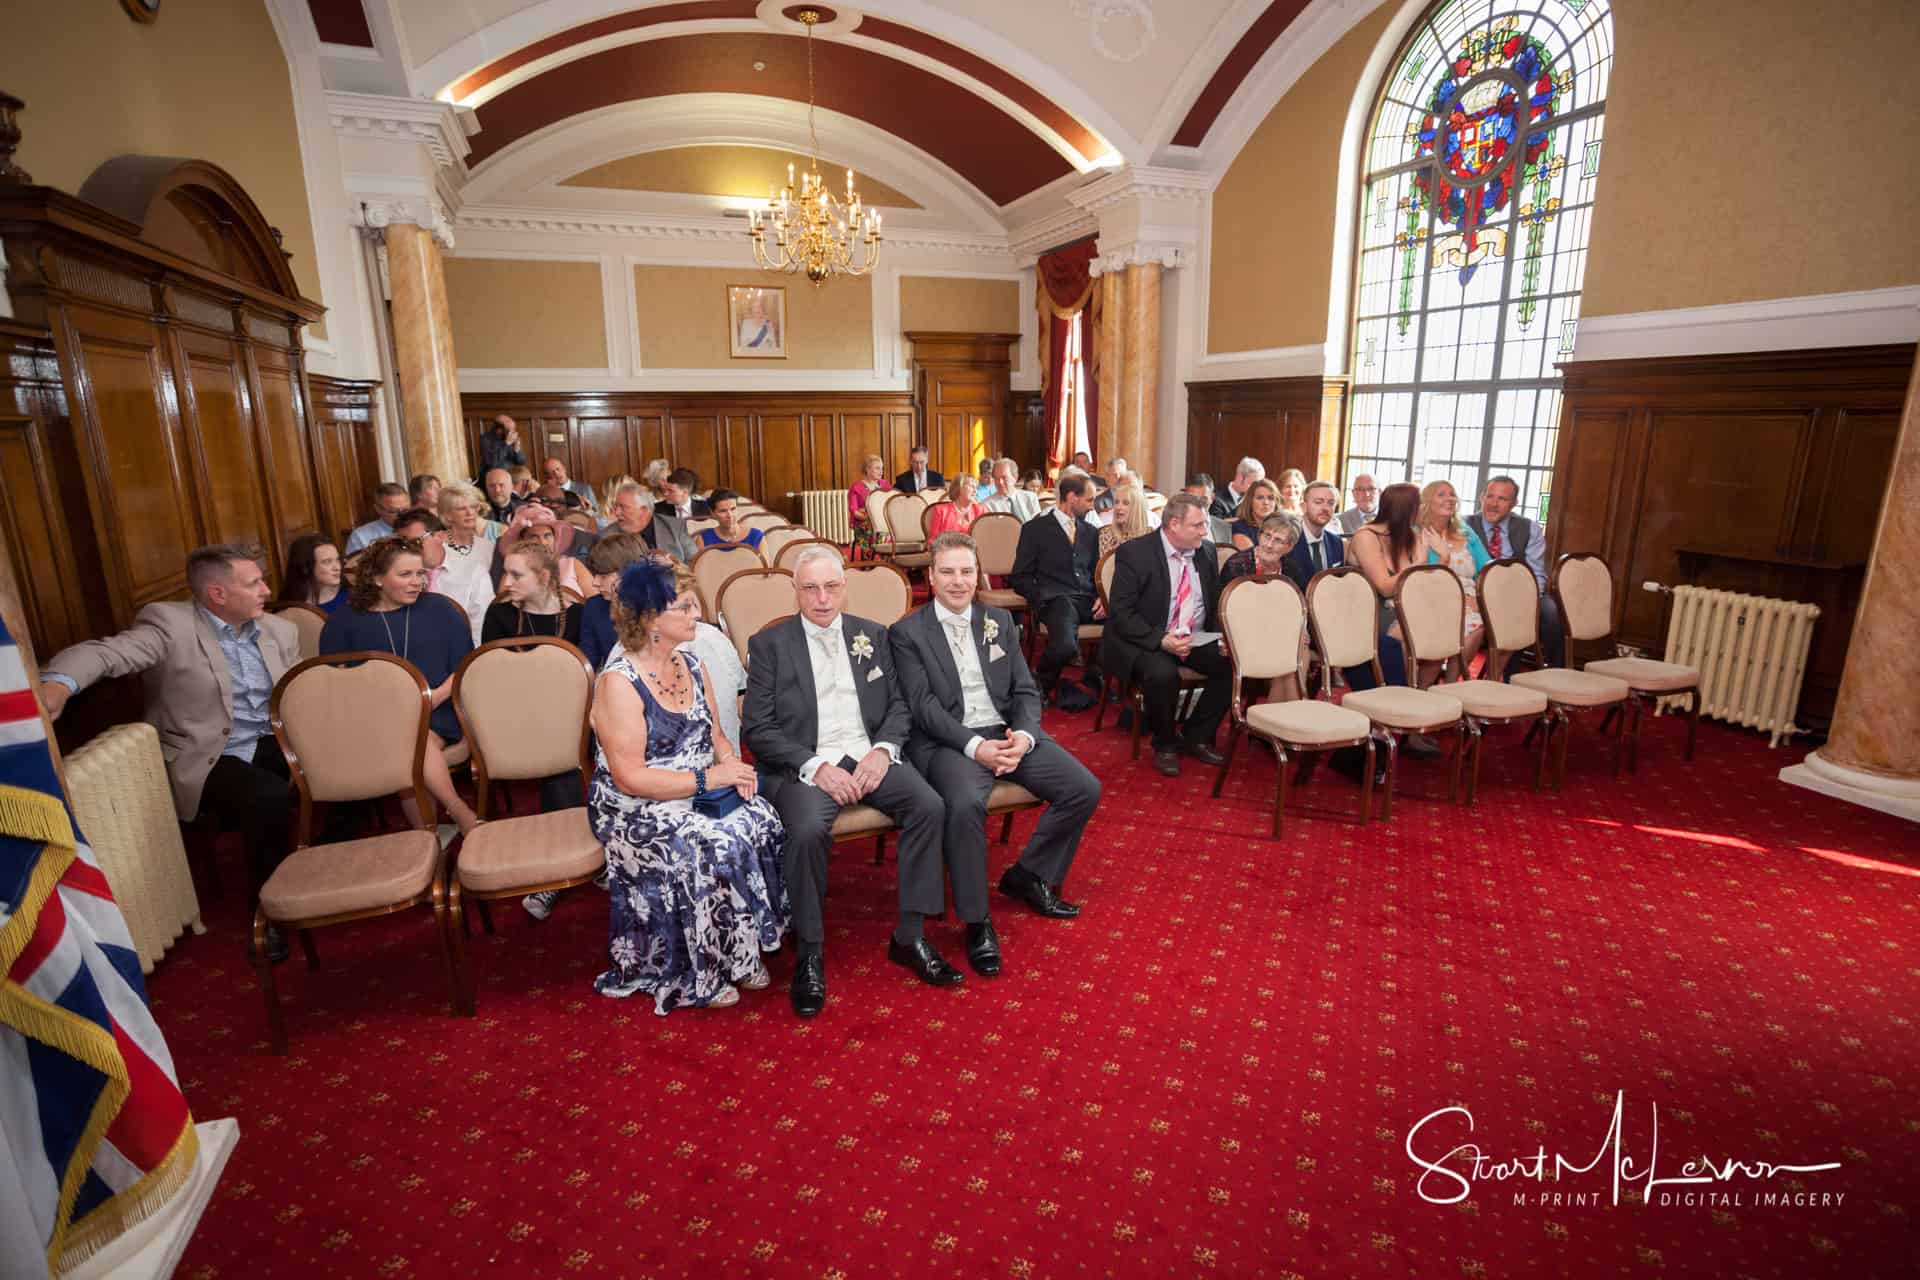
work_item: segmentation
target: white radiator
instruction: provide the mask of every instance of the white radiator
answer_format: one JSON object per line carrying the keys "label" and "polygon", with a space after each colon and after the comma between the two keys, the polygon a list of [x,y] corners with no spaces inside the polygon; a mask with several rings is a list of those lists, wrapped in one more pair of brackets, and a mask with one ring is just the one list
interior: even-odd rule
{"label": "white radiator", "polygon": [[[1666,661],[1697,667],[1701,673],[1701,714],[1768,732],[1771,748],[1800,730],[1792,721],[1802,688],[1814,622],[1821,612],[1816,605],[1691,586],[1672,588],[1673,605],[1665,656]],[[1684,705],[1684,697],[1660,698],[1657,711]]]}
{"label": "white radiator", "polygon": [[802,519],[804,526],[816,536],[845,546],[851,544],[853,536],[848,510],[848,495],[846,490],[809,490],[796,495],[802,499]]}
{"label": "white radiator", "polygon": [[93,850],[127,922],[143,971],[147,973],[186,927],[205,933],[155,728],[145,722],[116,726],[95,738],[65,759],[70,802],[81,830]]}

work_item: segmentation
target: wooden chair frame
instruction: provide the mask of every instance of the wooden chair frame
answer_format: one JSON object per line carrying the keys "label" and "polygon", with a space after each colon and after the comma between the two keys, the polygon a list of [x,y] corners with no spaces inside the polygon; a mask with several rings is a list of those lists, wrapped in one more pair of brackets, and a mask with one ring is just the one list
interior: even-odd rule
{"label": "wooden chair frame", "polygon": [[[493,779],[478,737],[474,732],[462,699],[462,685],[469,667],[484,654],[499,649],[527,649],[542,646],[558,646],[574,656],[589,681],[578,749],[578,765],[583,799],[588,797],[591,784],[591,719],[597,676],[583,652],[560,636],[508,637],[482,645],[468,653],[454,673],[450,697],[465,740],[472,744],[470,758],[476,793],[475,813],[482,820],[489,819]],[[461,1012],[470,1017],[476,1013],[477,989],[465,943],[471,926],[465,910],[466,899],[472,899],[480,914],[484,931],[491,936],[495,931],[487,903],[548,890],[564,890],[592,881],[599,872],[494,890],[477,890],[463,885],[458,874],[458,855],[465,841],[458,842],[446,862],[446,872],[449,920],[448,939],[456,961],[456,972],[465,978]],[[501,781],[522,781],[527,779],[515,777]]]}
{"label": "wooden chair frame", "polygon": [[[1632,723],[1625,731],[1626,768],[1629,773],[1637,773],[1642,711],[1644,707],[1660,697],[1688,696],[1688,728],[1684,759],[1690,763],[1694,757],[1702,693],[1699,681],[1687,689],[1658,691],[1639,688],[1629,682],[1628,705]],[[1615,656],[1615,632],[1611,626],[1604,636],[1576,641],[1560,586],[1561,572],[1570,562],[1591,560],[1600,564],[1609,581],[1609,617],[1612,618],[1613,595],[1611,570],[1602,556],[1588,552],[1565,553],[1557,560],[1549,577],[1549,589],[1558,610],[1567,660],[1571,669],[1584,670],[1584,661],[1576,667],[1575,645],[1603,649],[1605,658]]]}
{"label": "wooden chair frame", "polygon": [[[263,907],[256,904],[249,941],[249,960],[259,981],[265,1002],[273,1053],[283,1056],[287,1051],[288,1037],[271,964],[266,955],[268,925],[277,924],[297,932],[310,970],[318,970],[320,961],[310,930],[383,916],[430,904],[441,932],[442,953],[453,993],[452,1012],[459,1014],[466,985],[452,947],[447,892],[447,861],[444,851],[438,851],[428,888],[404,901],[362,910],[315,917],[270,920]],[[394,655],[377,651],[354,651],[306,659],[285,673],[270,695],[269,722],[284,756],[298,797],[292,853],[311,847],[313,803],[303,764],[288,734],[282,713],[283,693],[308,669],[375,662],[392,663],[404,669],[417,687],[420,699],[413,752],[412,791],[423,822],[430,822],[436,811],[424,779],[424,757],[432,709],[431,692],[417,667]],[[419,829],[434,832],[431,825]]]}
{"label": "wooden chair frame", "polygon": [[[1283,582],[1298,595],[1298,588],[1282,575],[1257,574],[1236,579],[1222,592],[1219,614],[1232,668],[1232,691],[1228,745],[1213,786],[1212,796],[1219,799],[1241,735],[1246,732],[1271,744],[1277,759],[1277,771],[1273,838],[1282,838],[1284,814],[1289,791],[1287,740],[1252,725],[1246,717],[1244,691],[1247,677],[1242,677],[1238,646],[1234,643],[1225,603],[1234,590],[1247,583]],[[1375,749],[1372,730],[1358,738],[1323,744],[1294,744],[1298,752],[1329,751],[1355,746],[1365,746],[1365,764],[1361,784],[1359,825],[1363,827],[1370,821]],[[1305,660],[1303,656],[1290,674],[1296,699],[1305,700],[1311,696],[1303,679]],[[1307,616],[1304,598],[1301,603],[1302,617]]]}

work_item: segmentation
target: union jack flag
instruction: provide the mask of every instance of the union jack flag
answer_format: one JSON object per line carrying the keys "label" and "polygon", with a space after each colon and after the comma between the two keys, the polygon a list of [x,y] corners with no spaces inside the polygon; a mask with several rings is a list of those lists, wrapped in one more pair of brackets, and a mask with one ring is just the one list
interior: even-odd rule
{"label": "union jack flag", "polygon": [[30,1223],[51,1274],[68,1270],[162,1205],[189,1178],[198,1156],[195,1131],[168,1049],[150,1011],[138,957],[106,879],[70,815],[19,648],[0,622],[0,1132],[0,1176],[0,1196],[14,1205],[1,1219],[12,1229]]}

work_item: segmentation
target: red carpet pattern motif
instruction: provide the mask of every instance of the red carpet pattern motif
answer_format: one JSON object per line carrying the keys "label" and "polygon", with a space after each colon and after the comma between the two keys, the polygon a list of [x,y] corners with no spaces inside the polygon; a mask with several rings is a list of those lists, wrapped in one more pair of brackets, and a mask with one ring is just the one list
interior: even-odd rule
{"label": "red carpet pattern motif", "polygon": [[[871,865],[871,842],[840,847],[828,910],[828,1009],[808,1025],[786,1009],[792,948],[773,961],[775,984],[730,1010],[673,1013],[593,995],[608,919],[598,890],[576,890],[545,924],[496,908],[499,936],[473,935],[480,1016],[452,1020],[428,913],[319,933],[323,968],[281,967],[293,1056],[271,1058],[232,893],[152,976],[153,1001],[196,1115],[239,1117],[242,1139],[181,1276],[1436,1276],[1891,1276],[1911,1273],[1920,1245],[1920,834],[1913,826],[1778,783],[1775,772],[1796,757],[1744,734],[1703,725],[1697,761],[1681,762],[1682,723],[1650,720],[1637,776],[1615,782],[1590,728],[1574,740],[1565,792],[1533,795],[1516,734],[1491,739],[1476,812],[1443,804],[1443,762],[1405,762],[1393,823],[1354,826],[1355,787],[1323,771],[1296,798],[1284,842],[1268,839],[1274,760],[1243,749],[1221,802],[1206,800],[1213,773],[1191,761],[1176,781],[1127,758],[1125,735],[1049,712],[1049,725],[1106,783],[1067,892],[1086,909],[1076,923],[1044,922],[995,896],[1007,973],[936,992],[886,961],[894,874]],[[1593,1170],[1552,1181],[1480,1180],[1455,1204],[1462,1180],[1423,1172],[1406,1152],[1410,1128],[1448,1106],[1419,1133],[1415,1150],[1430,1161],[1469,1141],[1496,1160],[1557,1154]],[[1642,1173],[1658,1128],[1658,1177],[1701,1157],[1839,1168],[1694,1186],[1621,1182],[1617,1206],[1607,1134],[1622,1097],[1620,1153]],[[961,931],[951,916],[928,935],[957,964]],[[1035,819],[1025,814],[989,874],[1013,858]]]}

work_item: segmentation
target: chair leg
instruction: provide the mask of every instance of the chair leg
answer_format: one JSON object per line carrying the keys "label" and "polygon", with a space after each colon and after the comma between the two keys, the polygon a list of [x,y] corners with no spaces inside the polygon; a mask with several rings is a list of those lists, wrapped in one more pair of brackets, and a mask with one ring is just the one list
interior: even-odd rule
{"label": "chair leg", "polygon": [[[1289,784],[1289,762],[1284,745],[1276,740],[1274,747],[1277,763],[1277,774],[1273,835],[1276,840],[1283,838],[1284,828],[1284,814],[1288,798]],[[1225,770],[1224,765],[1220,771],[1223,778]]]}
{"label": "chair leg", "polygon": [[1643,707],[1646,700],[1637,694],[1631,694],[1629,700],[1631,707],[1631,722],[1627,730],[1628,736],[1627,748],[1628,772],[1637,774]]}
{"label": "chair leg", "polygon": [[1371,819],[1371,803],[1374,772],[1375,751],[1373,739],[1370,734],[1365,743],[1364,771],[1361,782],[1360,824],[1363,828]]}
{"label": "chair leg", "polygon": [[876,836],[874,848],[874,865],[879,866],[884,864],[886,845],[886,834],[882,832]]}
{"label": "chair leg", "polygon": [[1613,775],[1617,780],[1621,775],[1625,757],[1625,731],[1627,717],[1622,707],[1617,703],[1608,713],[1608,722],[1613,725],[1614,748]]}
{"label": "chair leg", "polygon": [[1481,759],[1486,741],[1485,727],[1476,723],[1471,743],[1471,763],[1466,785],[1466,805],[1471,809],[1477,804],[1477,790]]}
{"label": "chair leg", "polygon": [[1467,747],[1466,720],[1464,716],[1455,729],[1453,742],[1449,757],[1450,763],[1447,798],[1450,804],[1457,804],[1459,799],[1459,786],[1462,770],[1462,757]]}
{"label": "chair leg", "polygon": [[283,1014],[278,997],[272,963],[267,954],[267,936],[268,921],[263,912],[256,907],[249,947],[249,961],[255,969],[265,1002],[271,1052],[279,1056],[285,1056],[288,1050],[288,1040]]}
{"label": "chair leg", "polygon": [[488,900],[480,898],[474,898],[474,904],[477,908],[484,932],[488,935],[495,935],[496,931],[492,920]]}
{"label": "chair leg", "polygon": [[1221,795],[1224,782],[1230,768],[1236,748],[1242,732],[1241,727],[1237,721],[1230,726],[1227,748],[1222,762],[1217,771],[1211,794],[1215,799]]}
{"label": "chair leg", "polygon": [[1093,730],[1096,734],[1101,730],[1104,720],[1105,710],[1109,700],[1109,686],[1118,683],[1114,678],[1103,673],[1100,684],[1099,701],[1093,726]]}
{"label": "chair leg", "polygon": [[1701,702],[1701,689],[1696,685],[1691,691],[1687,738],[1684,758],[1690,762],[1694,757],[1696,734]]}
{"label": "chair leg", "polygon": [[1571,715],[1563,710],[1559,718],[1559,746],[1555,766],[1554,791],[1558,792],[1563,788],[1568,747],[1573,722]]}
{"label": "chair leg", "polygon": [[475,1011],[476,999],[468,962],[463,931],[455,926],[455,921],[465,913],[457,878],[449,880],[444,870],[436,875],[432,891],[432,903],[436,922],[441,934],[441,947],[451,992],[450,1016],[471,1016]]}
{"label": "chair leg", "polygon": [[1138,696],[1133,686],[1127,685],[1125,699],[1132,712],[1131,741],[1131,759],[1135,761],[1139,759],[1143,723],[1145,718],[1143,696]]}
{"label": "chair leg", "polygon": [[312,931],[307,929],[300,929],[298,932],[303,951],[307,960],[310,971],[317,971],[320,967],[320,962]]}
{"label": "chair leg", "polygon": [[1386,782],[1383,794],[1381,811],[1382,821],[1391,821],[1397,770],[1397,740],[1390,730],[1383,734],[1386,743],[1387,755]]}
{"label": "chair leg", "polygon": [[1014,812],[1009,812],[1004,815],[1001,832],[998,843],[1004,845],[1010,843],[1014,818]]}

